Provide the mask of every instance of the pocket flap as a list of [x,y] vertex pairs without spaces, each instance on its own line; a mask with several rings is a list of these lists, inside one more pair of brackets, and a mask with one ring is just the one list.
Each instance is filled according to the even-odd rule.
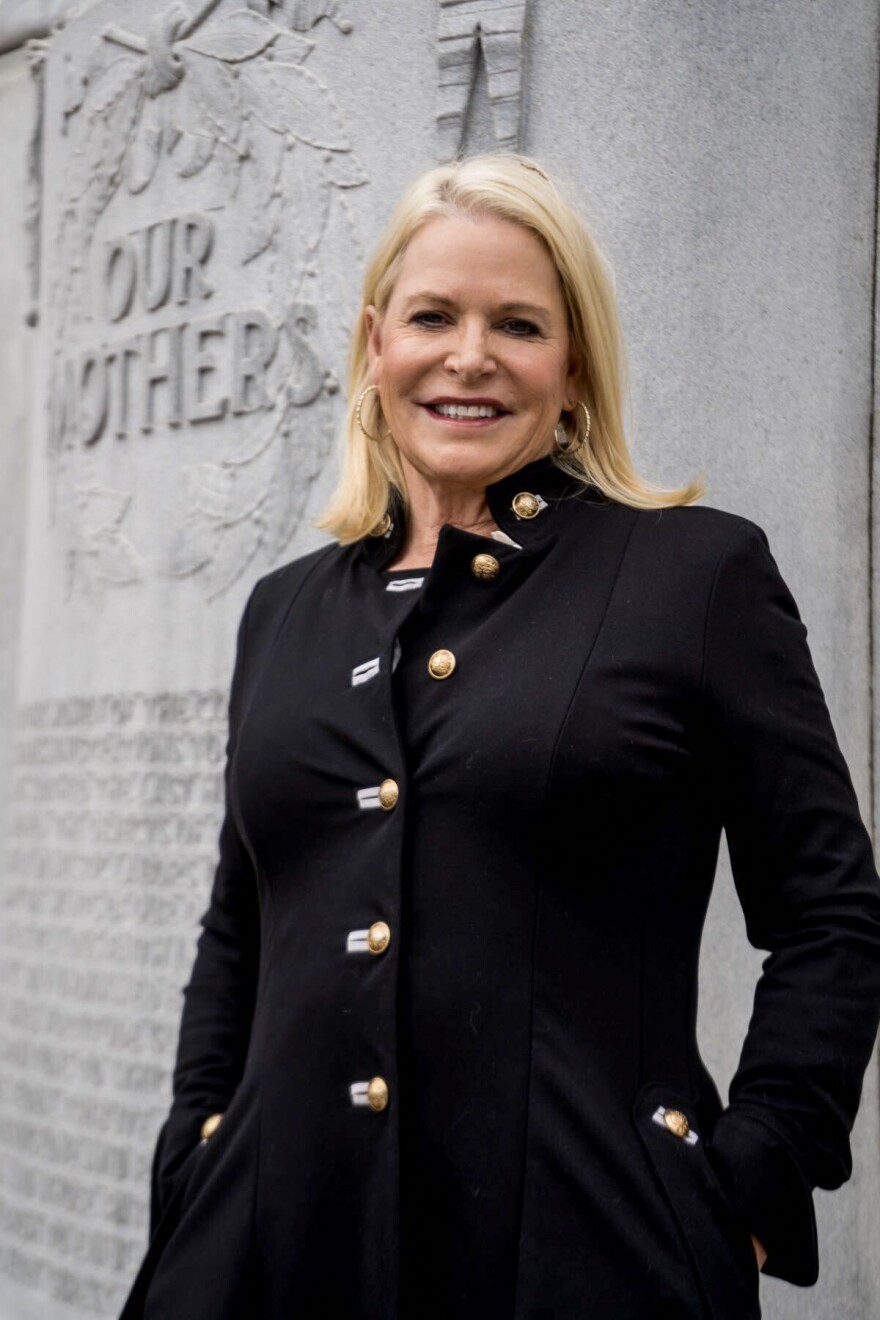
[[718,1320],[752,1320],[760,1315],[757,1299],[758,1269],[748,1230],[732,1208],[705,1149],[706,1141],[693,1099],[672,1087],[651,1082],[640,1090],[632,1111],[639,1136],[681,1233],[711,1315]]

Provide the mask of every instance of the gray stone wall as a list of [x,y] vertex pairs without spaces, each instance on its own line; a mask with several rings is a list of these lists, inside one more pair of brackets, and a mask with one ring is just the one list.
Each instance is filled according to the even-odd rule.
[[[0,203],[1,576],[0,588],[0,1170],[0,1320],[112,1317],[143,1251],[149,1155],[167,1100],[179,1001],[210,879],[219,809],[225,702],[236,620],[254,577],[318,543],[310,522],[330,487],[333,442],[342,407],[346,336],[364,257],[399,191],[418,169],[455,151],[519,143],[567,180],[614,264],[632,364],[632,447],[645,474],[672,483],[705,471],[710,502],[758,520],[800,605],[836,727],[869,823],[872,811],[872,408],[878,73],[876,4],[853,0],[841,11],[798,0],[778,4],[629,0],[615,5],[382,0],[366,8],[330,0],[189,2],[190,20],[129,0],[44,7],[43,42],[35,10],[0,0]],[[880,1162],[876,1069],[871,1069],[855,1134],[856,1175],[838,1195],[819,1195],[822,1279],[807,1293],[764,1279],[763,1305],[770,1320],[880,1314]],[[735,1066],[761,956],[747,945],[725,858],[709,917],[702,972],[701,1043],[722,1090]]]

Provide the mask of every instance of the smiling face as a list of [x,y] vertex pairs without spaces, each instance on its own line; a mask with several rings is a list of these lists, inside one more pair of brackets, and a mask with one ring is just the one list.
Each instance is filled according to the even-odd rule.
[[551,451],[561,411],[575,407],[578,369],[571,350],[566,308],[560,280],[547,247],[533,231],[498,216],[457,214],[432,220],[417,231],[407,247],[385,313],[366,308],[370,378],[378,387],[385,420],[398,447],[405,473],[410,466],[430,481],[480,489]]

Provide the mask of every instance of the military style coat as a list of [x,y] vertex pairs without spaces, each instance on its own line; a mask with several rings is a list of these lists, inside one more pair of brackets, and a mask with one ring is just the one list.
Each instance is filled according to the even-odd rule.
[[[850,1175],[849,1135],[880,1012],[880,888],[869,841],[808,650],[805,627],[757,524],[702,505],[643,512],[610,500],[541,459],[487,488],[499,533],[487,538],[445,525],[430,569],[387,572],[404,533],[399,507],[388,535],[322,548],[260,580],[241,620],[230,706],[226,808],[216,877],[184,1003],[173,1105],[155,1154],[153,1238],[124,1314],[155,1320],[660,1320],[747,1320],[760,1314],[751,1230],[766,1244],[768,1272],[803,1285],[818,1277],[812,1187],[834,1188]],[[750,940],[768,953],[726,1108],[700,1058],[695,1037],[698,953],[723,827]],[[226,1113],[214,1136],[198,1140],[204,1118]]]

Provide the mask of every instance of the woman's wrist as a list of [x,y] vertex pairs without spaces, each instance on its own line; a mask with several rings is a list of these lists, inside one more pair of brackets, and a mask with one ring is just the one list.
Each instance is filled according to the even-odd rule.
[[767,1258],[767,1253],[760,1241],[754,1234],[751,1234],[751,1240],[755,1253],[759,1272],[762,1270]]

